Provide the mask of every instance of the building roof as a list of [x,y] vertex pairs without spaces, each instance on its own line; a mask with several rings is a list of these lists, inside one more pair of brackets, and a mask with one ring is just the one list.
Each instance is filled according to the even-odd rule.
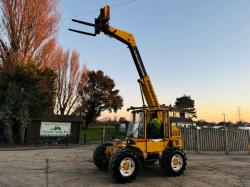
[[194,123],[194,121],[190,118],[182,118],[170,117],[170,121],[176,123]]
[[185,112],[183,110],[177,107],[172,106],[171,104],[168,106],[164,104],[160,106],[163,108],[165,108],[169,110],[169,111],[178,112]]
[[85,121],[85,119],[81,116],[65,115],[45,115],[47,116],[43,116],[36,118],[32,119],[32,121],[44,121],[59,122],[79,122],[84,123]]
[[119,122],[126,122],[124,123],[128,122],[128,119],[127,121],[125,117],[120,117]]

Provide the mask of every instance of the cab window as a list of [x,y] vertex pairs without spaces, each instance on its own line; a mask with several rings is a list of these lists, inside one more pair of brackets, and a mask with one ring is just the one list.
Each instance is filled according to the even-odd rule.
[[160,111],[150,111],[148,116],[147,133],[147,138],[150,139],[159,139],[163,138],[163,136],[164,132],[163,127],[162,112]]

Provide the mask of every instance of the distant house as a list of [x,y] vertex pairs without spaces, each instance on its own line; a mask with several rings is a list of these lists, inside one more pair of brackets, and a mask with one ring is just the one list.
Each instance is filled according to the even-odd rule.
[[246,125],[245,123],[246,127],[250,127],[250,123],[246,123]]
[[173,125],[177,126],[178,127],[195,127],[196,125],[196,123],[192,120],[191,115],[191,114],[184,111],[179,108],[175,107],[174,107],[171,105],[168,106],[162,105],[162,107],[167,107],[169,110],[170,123]]
[[120,127],[120,132],[124,134],[126,134],[126,133],[128,129],[129,123],[128,119],[127,121],[125,117],[120,117],[119,121]]

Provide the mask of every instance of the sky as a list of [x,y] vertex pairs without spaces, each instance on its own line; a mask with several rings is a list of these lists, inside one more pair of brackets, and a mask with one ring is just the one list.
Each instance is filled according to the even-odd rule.
[[114,80],[124,100],[124,107],[115,114],[103,113],[101,118],[112,117],[110,118],[125,116],[128,120],[130,116],[126,111],[129,106],[142,106],[139,86],[137,81],[139,77],[130,53],[127,47],[120,42],[103,34],[93,37],[82,35],[68,31],[68,27],[90,32],[94,29],[71,22],[71,18],[92,22],[99,14],[99,9],[108,3],[111,7],[110,14],[110,25],[133,34],[136,40],[143,62],[150,77],[160,104],[174,105],[176,98],[185,95],[190,95],[195,101],[198,119],[218,122],[223,120],[222,112],[226,115],[226,121],[234,122],[239,120],[250,121],[250,10],[250,0],[244,0],[154,0],[60,0],[61,15],[62,15],[58,37],[60,44],[67,49],[77,49],[80,54],[81,63],[87,65],[89,69],[102,70]]

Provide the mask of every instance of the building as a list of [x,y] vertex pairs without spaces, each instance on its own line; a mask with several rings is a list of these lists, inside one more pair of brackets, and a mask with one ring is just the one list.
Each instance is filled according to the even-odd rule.
[[128,122],[125,117],[120,117],[119,121],[120,127],[120,131],[122,134],[126,134],[128,129],[129,124],[129,120]]
[[26,142],[29,144],[77,144],[79,143],[80,133],[80,129],[85,125],[85,121],[82,117],[78,116],[62,115],[51,115],[49,116],[44,116],[36,119],[32,119],[31,124],[29,131],[29,132],[25,138]]
[[169,110],[170,123],[173,125],[177,126],[178,127],[196,127],[196,124],[192,119],[190,114],[180,109],[181,108],[174,107],[171,105],[168,106],[162,105],[162,107],[167,107]]

